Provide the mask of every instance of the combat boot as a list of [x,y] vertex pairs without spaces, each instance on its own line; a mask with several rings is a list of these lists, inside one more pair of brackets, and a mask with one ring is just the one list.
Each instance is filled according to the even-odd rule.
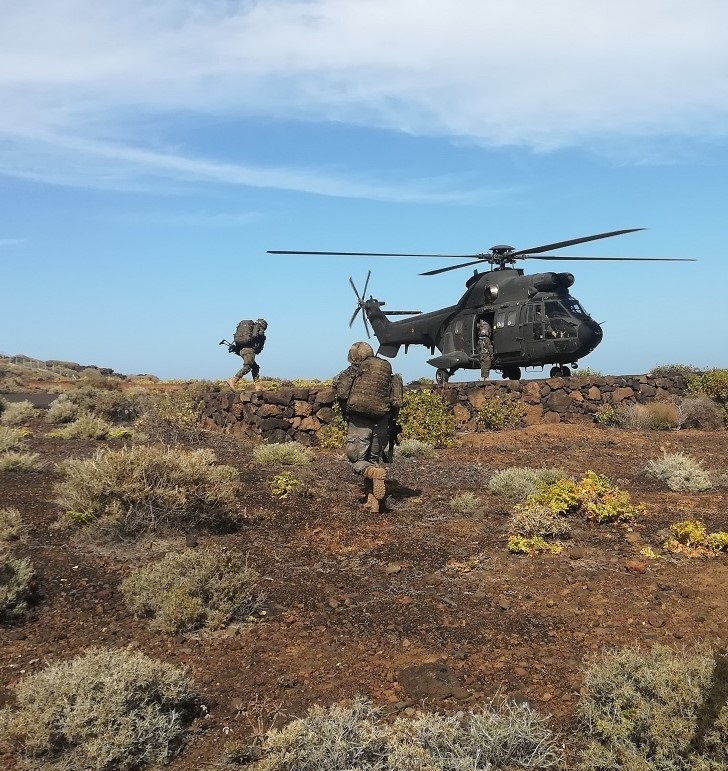
[[367,500],[363,505],[365,509],[369,510],[370,513],[377,514],[380,512],[380,502],[372,493],[368,493]]
[[254,390],[258,392],[262,391],[264,390],[262,385],[258,380],[254,380]]
[[232,377],[227,380],[227,382],[229,386],[232,390],[236,390],[237,380],[236,378]]
[[372,480],[373,496],[379,501],[383,500],[386,495],[386,488],[385,484],[386,474],[386,469],[381,467],[373,466],[369,466],[364,471],[364,477]]

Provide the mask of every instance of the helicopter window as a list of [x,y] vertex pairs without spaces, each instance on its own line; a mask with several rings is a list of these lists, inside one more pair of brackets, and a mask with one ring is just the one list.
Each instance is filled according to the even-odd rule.
[[579,301],[574,298],[570,297],[564,300],[564,304],[571,313],[578,316],[586,316],[588,315],[580,304]]
[[565,307],[560,303],[556,301],[549,301],[545,303],[546,315],[550,318],[569,315]]
[[495,320],[495,327],[498,329],[502,329],[505,325],[505,313],[501,312],[496,315]]
[[508,313],[507,322],[507,326],[515,326],[516,320],[517,311],[513,310]]
[[536,306],[532,305],[528,305],[525,309],[525,323],[533,323],[535,319]]

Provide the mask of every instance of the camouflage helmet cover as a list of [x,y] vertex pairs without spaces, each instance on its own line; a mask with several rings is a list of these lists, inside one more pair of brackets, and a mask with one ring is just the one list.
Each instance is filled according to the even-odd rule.
[[372,347],[366,342],[356,342],[350,348],[348,354],[348,361],[353,364],[362,362],[366,359],[373,356],[374,354]]
[[262,319],[258,319],[256,323],[261,326],[264,330],[268,328],[268,324],[266,320],[261,318]]

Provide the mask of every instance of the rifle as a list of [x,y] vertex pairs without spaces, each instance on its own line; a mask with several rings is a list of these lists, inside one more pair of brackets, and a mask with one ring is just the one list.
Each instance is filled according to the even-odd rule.
[[398,421],[398,415],[390,415],[388,425],[388,444],[382,455],[383,462],[392,464],[393,460],[395,446],[400,444],[400,436],[403,430],[402,426]]
[[224,338],[219,342],[219,346],[224,344],[228,346],[228,352],[233,353],[237,353],[237,346],[235,343],[231,343],[225,339]]

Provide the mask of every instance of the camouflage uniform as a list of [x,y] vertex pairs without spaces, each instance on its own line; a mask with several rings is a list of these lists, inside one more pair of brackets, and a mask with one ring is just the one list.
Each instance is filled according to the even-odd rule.
[[234,391],[238,381],[251,371],[252,373],[252,378],[258,389],[258,380],[260,368],[255,360],[255,356],[261,352],[264,346],[266,338],[265,331],[268,325],[264,319],[258,319],[256,323],[260,326],[261,332],[257,334],[250,345],[245,347],[239,348],[235,345],[230,345],[230,351],[238,354],[243,360],[244,366],[240,369],[227,382]]
[[488,379],[492,363],[494,352],[491,336],[491,328],[489,323],[485,321],[480,321],[478,328],[478,354],[480,359],[481,369],[481,378],[484,380]]
[[389,414],[390,410],[389,393],[381,399],[381,410],[384,414],[378,416],[361,413],[349,408],[349,396],[356,380],[361,376],[365,359],[375,356],[369,343],[355,343],[350,349],[348,358],[352,365],[334,377],[333,385],[348,424],[347,429],[346,455],[354,472],[372,480],[372,492],[368,494],[365,507],[374,513],[379,513],[380,503],[386,495],[385,483],[386,469],[379,465],[388,443],[389,435]]

